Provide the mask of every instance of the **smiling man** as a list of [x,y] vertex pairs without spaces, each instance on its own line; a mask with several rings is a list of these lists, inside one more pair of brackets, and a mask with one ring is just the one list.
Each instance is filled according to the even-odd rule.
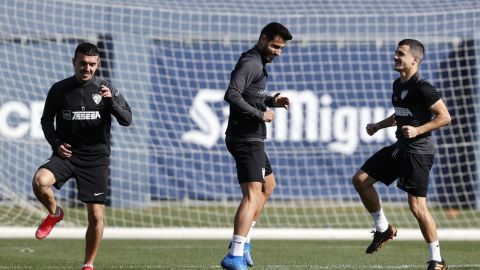
[[449,268],[441,256],[435,221],[429,211],[426,198],[429,184],[429,173],[432,167],[434,158],[434,143],[431,135],[432,131],[450,123],[451,119],[450,115],[436,88],[423,78],[419,72],[419,66],[424,56],[424,45],[417,40],[411,39],[406,39],[399,42],[394,54],[394,70],[400,73],[400,77],[393,82],[392,103],[395,113],[380,122],[368,124],[365,131],[371,136],[379,130],[388,127],[397,126],[396,134],[397,140],[393,145],[381,149],[371,157],[364,164],[354,175],[352,181],[364,205],[371,215],[375,225],[375,230],[372,243],[366,248],[366,253],[370,254],[375,252],[396,235],[397,229],[388,222],[381,206],[378,194],[373,185],[378,181],[388,186],[398,178],[397,187],[404,191],[408,194],[408,203],[411,211],[418,223],[429,250],[429,257],[427,270],[445,270]]
[[78,199],[87,204],[88,222],[83,270],[93,270],[93,263],[102,239],[104,226],[103,222],[104,208],[107,198],[108,171],[110,151],[110,139],[111,119],[112,114],[121,126],[129,126],[132,120],[132,115],[130,107],[118,90],[108,81],[94,76],[100,62],[98,49],[95,45],[88,43],[83,43],[77,46],[72,62],[75,75],[54,84],[48,92],[41,121],[42,128],[45,136],[53,151],[52,156],[41,165],[35,174],[32,182],[33,190],[37,198],[45,207],[50,212],[38,228],[35,235],[37,239],[43,239],[48,236],[53,228],[64,217],[64,212],[57,204],[51,186],[60,189],[72,176],[76,180],[78,192]]
[[287,41],[293,39],[289,30],[280,23],[272,22],[264,27],[261,32],[257,44],[251,49],[242,54],[231,74],[230,82],[225,95],[225,100],[230,104],[230,112],[226,134],[226,146],[236,163],[238,181],[240,185],[243,197],[235,216],[234,223],[234,233],[231,243],[229,254],[221,261],[221,265],[224,269],[235,270],[243,270],[254,264],[251,256],[250,236],[267,200],[275,187],[275,180],[272,169],[264,148],[264,141],[266,137],[266,127],[265,123],[274,121],[275,113],[271,110],[267,110],[267,107],[281,107],[288,108],[290,103],[287,97],[281,97],[279,93],[272,96],[266,95],[267,72],[265,68],[267,63],[272,63],[276,57],[280,55]]

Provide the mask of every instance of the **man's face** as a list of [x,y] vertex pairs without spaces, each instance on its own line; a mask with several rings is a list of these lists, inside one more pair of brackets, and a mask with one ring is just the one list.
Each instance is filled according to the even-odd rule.
[[268,42],[266,37],[262,35],[260,39],[259,46],[262,52],[268,63],[269,63],[273,62],[274,58],[280,55],[282,50],[285,46],[286,43],[285,40],[278,35],[273,39],[269,41]]
[[90,56],[79,53],[76,58],[72,60],[74,68],[75,74],[76,79],[81,82],[85,82],[91,80],[98,67],[99,60],[99,56]]
[[415,56],[411,55],[409,46],[407,45],[402,45],[397,47],[395,51],[394,60],[394,70],[398,71],[399,72],[408,70],[417,65],[418,65],[419,58]]

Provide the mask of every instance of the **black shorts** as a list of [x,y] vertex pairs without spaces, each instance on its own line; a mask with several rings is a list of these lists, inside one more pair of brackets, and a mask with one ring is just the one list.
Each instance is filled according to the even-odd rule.
[[74,164],[69,159],[64,159],[55,155],[53,155],[43,163],[39,168],[44,168],[53,173],[56,181],[53,186],[59,190],[67,181],[73,177],[75,178],[77,184],[78,194],[78,199],[86,203],[92,203],[105,204],[107,199],[108,167],[108,162],[98,162],[102,165],[89,166]]
[[427,195],[429,182],[429,173],[432,167],[434,158],[434,154],[420,154],[412,153],[401,150],[394,145],[391,145],[380,150],[368,159],[361,168],[361,169],[374,179],[383,183],[388,186],[398,178],[397,187],[417,197],[426,197]]
[[227,141],[226,144],[227,148],[236,161],[237,175],[239,183],[256,182],[265,182],[264,177],[273,173],[268,157],[264,150],[264,143],[260,141],[236,142],[238,141]]

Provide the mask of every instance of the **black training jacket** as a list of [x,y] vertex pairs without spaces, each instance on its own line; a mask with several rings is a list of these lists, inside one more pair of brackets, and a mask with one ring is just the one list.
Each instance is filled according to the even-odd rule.
[[257,46],[243,53],[237,63],[231,74],[230,82],[225,94],[224,98],[230,105],[230,112],[226,134],[226,140],[233,140],[237,141],[246,140],[246,141],[257,140],[263,141],[266,137],[266,126],[263,120],[263,114],[267,109],[267,107],[273,107],[273,97],[266,95],[266,84],[268,75],[265,69],[266,61],[262,56]]
[[[120,125],[125,126],[131,125],[132,117],[131,108],[120,93],[109,81],[94,76],[93,79],[82,84],[72,76],[54,84],[49,91],[46,100],[41,122],[42,127],[45,137],[56,155],[59,146],[64,143],[69,143],[72,147],[72,159],[79,159],[86,162],[110,155],[110,142],[111,116],[115,117]],[[103,98],[100,94],[101,85],[105,85],[112,91],[112,98]]]

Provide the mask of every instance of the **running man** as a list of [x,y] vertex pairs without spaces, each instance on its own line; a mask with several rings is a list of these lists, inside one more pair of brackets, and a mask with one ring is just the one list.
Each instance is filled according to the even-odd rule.
[[57,204],[51,186],[60,189],[70,178],[74,177],[76,181],[78,190],[78,198],[87,205],[88,221],[84,262],[81,270],[94,270],[93,264],[103,236],[104,225],[103,221],[105,204],[107,199],[107,190],[110,149],[110,134],[112,114],[121,126],[129,126],[132,120],[132,115],[130,107],[118,90],[109,82],[94,75],[100,62],[98,49],[95,45],[88,43],[82,43],[77,46],[72,61],[75,75],[54,84],[48,92],[41,121],[42,128],[45,136],[53,151],[52,156],[41,165],[33,177],[32,186],[37,199],[43,204],[49,213],[45,219],[38,228],[35,235],[37,239],[43,239],[48,236],[53,228],[64,217],[64,212]]
[[254,264],[250,254],[251,248],[250,239],[253,228],[258,220],[266,202],[273,191],[276,184],[272,169],[264,148],[264,141],[266,137],[266,122],[272,122],[275,116],[274,112],[266,107],[283,107],[288,109],[290,103],[288,97],[283,97],[278,93],[273,96],[266,95],[266,87],[267,77],[266,64],[272,62],[275,57],[279,56],[287,41],[291,40],[292,36],[287,28],[275,21],[265,26],[261,32],[257,43],[253,48],[243,53],[239,59],[232,73],[229,85],[224,98],[230,105],[230,112],[226,134],[226,146],[236,162],[238,181],[242,191],[243,198],[239,206],[234,219],[234,231],[229,252],[221,262],[222,268],[230,270],[244,270]]
[[397,230],[393,225],[389,224],[381,206],[378,194],[373,185],[378,181],[388,186],[398,178],[397,187],[404,191],[408,194],[408,202],[410,209],[418,223],[429,250],[428,270],[447,270],[447,265],[441,256],[435,221],[429,211],[426,198],[429,184],[429,173],[432,167],[434,158],[434,143],[431,135],[432,131],[450,123],[451,119],[450,115],[436,88],[424,79],[419,72],[419,66],[424,56],[424,45],[418,41],[413,39],[406,39],[399,42],[394,54],[394,69],[400,74],[400,78],[396,79],[393,84],[392,102],[395,113],[380,122],[366,125],[366,130],[369,135],[375,134],[378,130],[397,125],[396,135],[397,141],[393,145],[383,148],[369,158],[355,174],[352,181],[364,205],[371,215],[375,224],[375,229],[373,241],[366,249],[366,253],[370,254],[381,248],[383,244],[396,236]]

